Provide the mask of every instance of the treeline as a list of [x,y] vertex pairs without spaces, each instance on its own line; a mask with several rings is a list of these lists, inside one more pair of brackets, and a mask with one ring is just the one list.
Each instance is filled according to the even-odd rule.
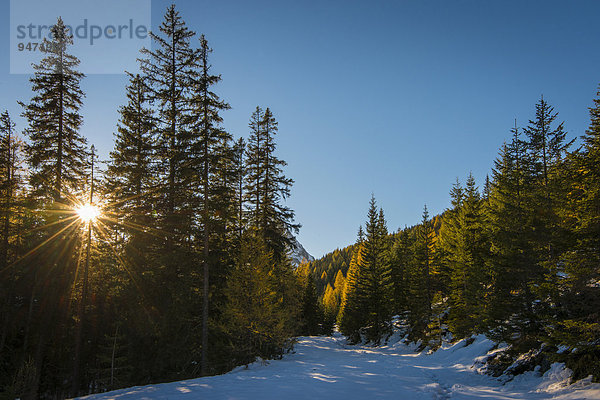
[[[383,213],[372,199],[364,232],[360,229],[356,244],[305,267],[325,286],[321,300],[324,308],[337,317],[341,331],[353,341],[366,339],[378,344],[390,332],[392,315],[404,316],[408,323],[410,339],[435,348],[440,345],[444,337],[462,338],[475,333],[484,333],[497,340],[510,343],[514,354],[543,346],[550,352],[558,346],[566,346],[555,359],[568,362],[577,379],[591,374],[600,376],[600,98],[590,110],[591,123],[577,149],[569,139],[553,108],[542,97],[535,107],[535,116],[522,129],[515,125],[510,140],[503,145],[495,162],[491,179],[487,178],[480,190],[471,174],[463,186],[457,181],[451,189],[451,207],[438,217],[430,218],[426,206],[420,225],[388,235]],[[352,252],[347,274],[339,276],[347,266],[342,254]]]
[[[140,74],[130,74],[126,89],[127,103],[120,107],[114,148],[103,174],[98,174],[98,161],[80,132],[84,94],[79,86],[84,75],[77,70],[80,61],[68,51],[73,39],[60,17],[51,30],[52,41],[30,80],[33,98],[21,103],[27,124],[22,141],[8,112],[2,113],[0,127],[1,228],[0,232],[0,398],[60,398],[121,387],[219,373],[260,358],[278,357],[291,346],[291,336],[307,330],[303,310],[316,310],[316,297],[306,277],[295,274],[289,259],[290,233],[298,230],[293,211],[284,205],[293,182],[283,174],[286,163],[275,155],[278,124],[270,109],[257,107],[249,121],[249,140],[235,139],[222,126],[222,112],[230,107],[214,91],[221,77],[212,72],[209,42],[189,29],[172,5],[167,11],[157,33],[152,33],[153,48],[140,50]],[[83,206],[89,207],[86,215],[76,212]],[[89,206],[100,208],[96,219]]]

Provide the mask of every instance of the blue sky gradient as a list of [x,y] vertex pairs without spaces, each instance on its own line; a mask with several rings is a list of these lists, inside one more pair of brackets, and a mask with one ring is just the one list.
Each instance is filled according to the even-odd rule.
[[[278,155],[289,163],[286,173],[296,181],[288,204],[296,211],[297,221],[303,225],[298,238],[315,257],[353,242],[359,225],[364,221],[371,192],[385,211],[390,231],[419,221],[424,203],[434,215],[449,206],[448,190],[458,176],[462,182],[470,170],[481,184],[515,121],[524,126],[534,113],[534,106],[541,94],[557,110],[571,138],[582,135],[589,123],[588,110],[600,82],[600,1],[416,1],[176,1],[177,8],[192,31],[205,34],[213,49],[212,68],[224,78],[215,91],[233,107],[223,114],[226,128],[236,137],[248,135],[248,118],[256,105],[271,108],[279,122]],[[86,94],[82,134],[108,158],[118,117],[117,109],[124,101],[125,75],[89,75],[81,85]],[[9,75],[9,2],[5,0],[0,7],[5,29],[0,30],[0,109],[7,109],[16,117],[21,111],[15,100],[27,101],[31,95],[27,75]],[[156,30],[170,1],[152,1],[152,27]],[[24,128],[24,121],[18,118],[19,128]]]

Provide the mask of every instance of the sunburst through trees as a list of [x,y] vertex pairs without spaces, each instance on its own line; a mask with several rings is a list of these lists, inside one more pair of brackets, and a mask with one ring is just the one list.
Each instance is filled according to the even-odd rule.
[[77,214],[82,221],[86,223],[94,222],[97,220],[101,213],[100,209],[96,206],[92,204],[85,204],[76,210]]
[[[300,304],[299,282],[287,257],[290,230],[298,229],[293,212],[283,204],[293,182],[282,174],[285,162],[276,158],[273,134],[278,122],[268,108],[251,132],[265,139],[255,143],[251,150],[223,129],[220,113],[230,107],[213,91],[221,78],[213,73],[209,60],[211,50],[203,34],[194,46],[195,35],[171,5],[158,32],[152,35],[157,51],[141,50],[141,74],[131,75],[126,91],[127,103],[120,108],[115,141],[105,172],[99,173],[96,151],[79,133],[84,94],[79,85],[84,75],[77,71],[79,60],[69,53],[73,39],[61,18],[51,30],[51,44],[31,79],[33,95],[28,103],[20,102],[27,123],[25,147],[15,144],[14,125],[8,115],[2,115],[2,134],[8,137],[0,145],[3,203],[1,286],[0,387],[7,387],[11,395],[25,399],[73,396],[141,383],[194,377],[226,371],[255,357],[276,357],[288,348],[296,328]],[[260,290],[243,293],[232,289],[246,282],[261,282]],[[257,210],[247,193],[261,193],[260,219]],[[245,316],[238,315],[240,303],[255,311]],[[265,290],[273,301],[272,307],[263,307]],[[27,169],[20,167],[20,160],[27,162]],[[257,265],[248,269],[248,260]]]

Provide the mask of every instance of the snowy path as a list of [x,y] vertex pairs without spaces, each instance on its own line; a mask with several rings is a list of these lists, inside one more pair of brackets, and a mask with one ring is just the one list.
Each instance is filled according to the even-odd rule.
[[286,355],[283,360],[270,361],[268,365],[254,364],[247,369],[242,367],[224,375],[164,384],[130,388],[88,397],[95,400],[106,399],[130,400],[137,399],[280,399],[284,400],[307,399],[435,399],[472,399],[476,398],[495,399],[600,399],[600,385],[590,384],[579,390],[573,387],[565,388],[560,384],[564,377],[558,368],[554,368],[543,379],[530,372],[505,385],[493,378],[478,374],[470,368],[475,358],[486,353],[493,343],[481,337],[468,347],[464,347],[464,342],[429,355],[415,353],[407,346],[401,343],[376,348],[357,346],[345,346],[342,337],[301,337],[293,354]]

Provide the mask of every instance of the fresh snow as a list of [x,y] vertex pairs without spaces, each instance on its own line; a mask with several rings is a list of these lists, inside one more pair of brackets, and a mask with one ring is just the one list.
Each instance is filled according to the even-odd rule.
[[483,336],[476,337],[473,343],[467,346],[464,340],[444,347],[432,354],[414,352],[414,346],[406,344],[396,336],[393,344],[377,347],[347,345],[344,338],[337,333],[332,337],[300,337],[293,352],[285,355],[282,360],[258,361],[246,367],[239,367],[227,374],[184,381],[129,388],[85,397],[91,400],[109,399],[124,400],[159,399],[181,400],[204,399],[268,399],[287,400],[324,398],[349,400],[360,399],[473,399],[477,398],[494,399],[600,399],[600,384],[593,384],[587,379],[568,386],[570,371],[561,364],[556,363],[542,376],[536,371],[527,372],[508,381],[477,373],[481,359],[494,347],[494,343]]

